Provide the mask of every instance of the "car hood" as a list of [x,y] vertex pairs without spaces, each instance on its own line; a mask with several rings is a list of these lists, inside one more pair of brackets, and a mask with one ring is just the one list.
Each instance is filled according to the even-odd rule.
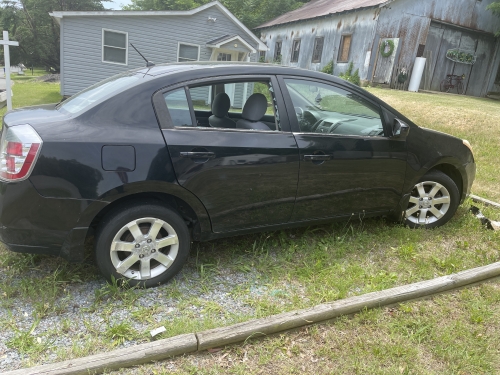
[[6,113],[3,120],[8,126],[12,126],[26,124],[34,125],[44,123],[61,121],[67,118],[67,116],[56,109],[57,103],[55,104],[51,104],[36,106],[19,108],[19,109],[12,110]]

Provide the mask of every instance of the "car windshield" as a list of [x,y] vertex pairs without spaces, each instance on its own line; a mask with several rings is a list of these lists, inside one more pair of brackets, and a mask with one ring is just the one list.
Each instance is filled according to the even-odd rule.
[[57,109],[67,113],[74,114],[90,107],[106,98],[123,91],[127,88],[133,86],[135,82],[140,79],[138,75],[128,73],[116,75],[91,86],[66,100],[59,105]]

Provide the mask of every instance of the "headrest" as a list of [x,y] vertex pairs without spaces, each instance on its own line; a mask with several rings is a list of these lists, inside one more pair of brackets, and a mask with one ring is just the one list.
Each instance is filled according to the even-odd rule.
[[225,93],[220,93],[215,96],[215,97],[212,103],[212,107],[211,107],[213,115],[217,116],[218,117],[225,117],[227,114],[230,108],[230,100],[229,96]]
[[255,122],[260,120],[265,114],[267,110],[267,100],[264,95],[259,93],[255,93],[250,96],[246,102],[243,109],[242,114],[242,118]]

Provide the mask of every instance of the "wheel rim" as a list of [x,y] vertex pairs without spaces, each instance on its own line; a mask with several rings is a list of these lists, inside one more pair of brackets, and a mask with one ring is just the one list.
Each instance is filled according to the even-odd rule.
[[435,223],[436,222],[446,215],[450,207],[451,198],[447,189],[442,185],[436,182],[427,181],[417,184],[412,191],[406,215],[407,220],[413,223],[422,225]]
[[138,280],[147,280],[158,276],[168,270],[177,257],[179,242],[177,234],[173,228],[166,222],[157,218],[141,218],[130,222],[121,228],[113,238],[110,249],[110,254],[111,260],[117,272],[127,278]]

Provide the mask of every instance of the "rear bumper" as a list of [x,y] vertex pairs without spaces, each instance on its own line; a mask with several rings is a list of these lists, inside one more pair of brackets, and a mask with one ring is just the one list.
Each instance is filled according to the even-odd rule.
[[47,198],[40,195],[29,180],[16,183],[0,183],[0,240],[10,251],[25,253],[47,254],[61,256],[72,261],[82,261],[84,256],[84,244],[90,222],[81,224],[81,219],[92,201],[72,199],[65,199]]

